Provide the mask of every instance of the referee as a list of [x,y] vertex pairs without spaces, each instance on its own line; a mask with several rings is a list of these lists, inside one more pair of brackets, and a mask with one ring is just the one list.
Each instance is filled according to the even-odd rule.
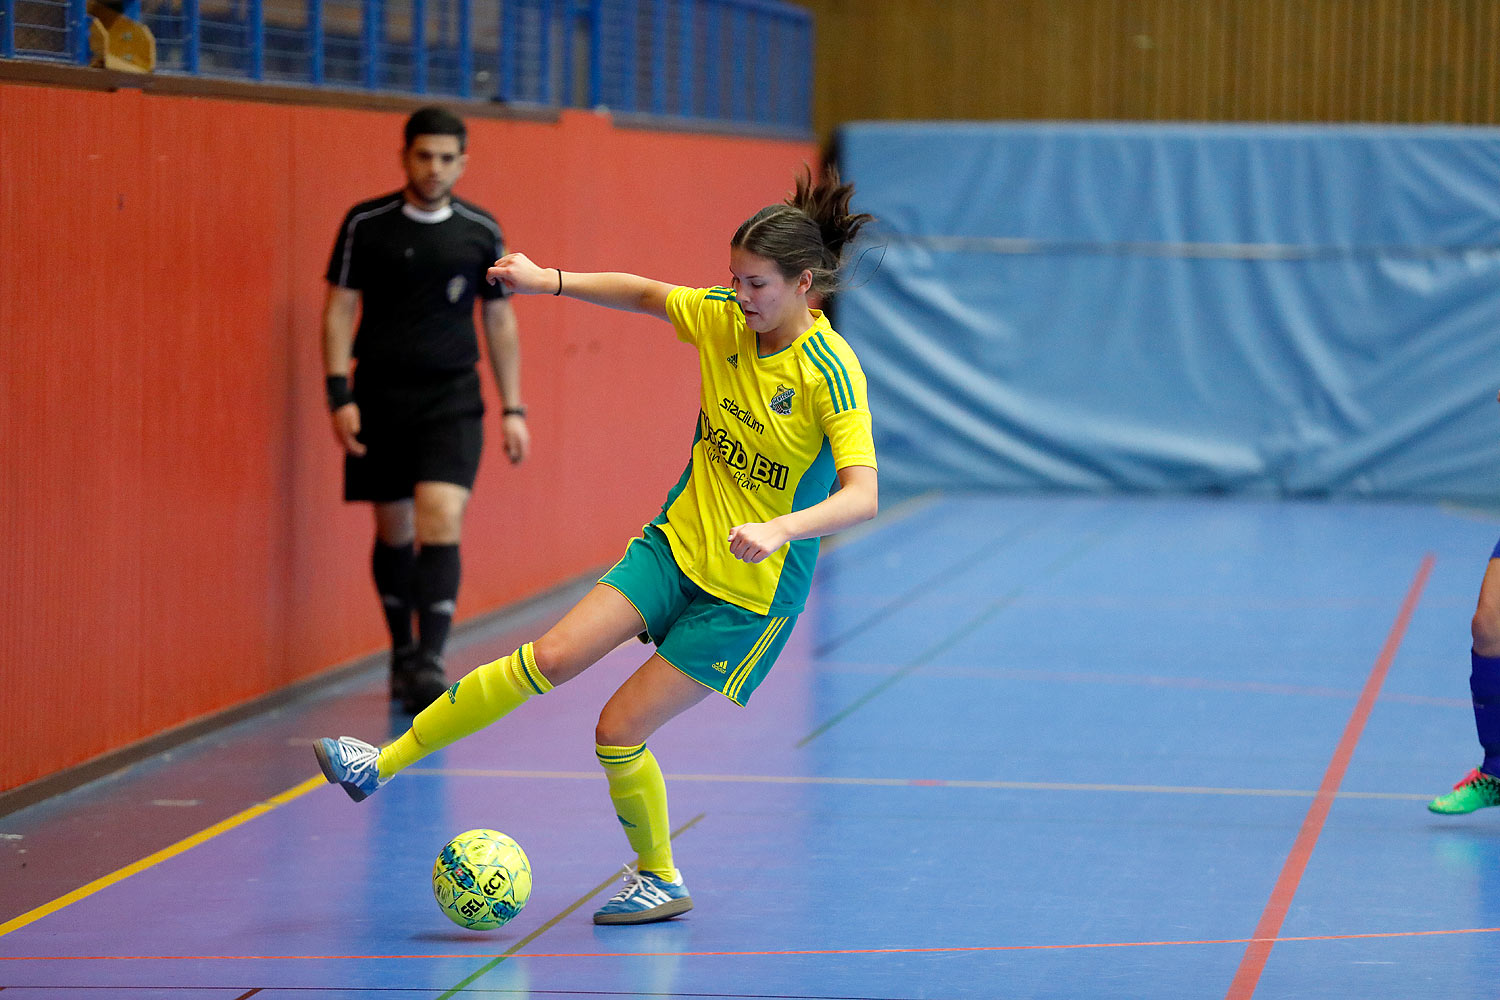
[[520,355],[516,320],[503,286],[485,281],[486,269],[505,252],[502,230],[488,211],[451,194],[467,163],[465,124],[447,110],[430,106],[413,113],[406,123],[401,161],[407,179],[403,190],[355,205],[343,219],[329,263],[323,334],[327,394],[335,436],[345,452],[344,499],[373,504],[375,526],[372,571],[391,637],[390,694],[408,713],[419,711],[447,689],[442,658],[459,590],[461,521],[476,476],[483,440],[478,344],[473,318],[476,296],[503,409],[502,428],[506,453],[513,464],[525,459],[530,443],[520,385]]

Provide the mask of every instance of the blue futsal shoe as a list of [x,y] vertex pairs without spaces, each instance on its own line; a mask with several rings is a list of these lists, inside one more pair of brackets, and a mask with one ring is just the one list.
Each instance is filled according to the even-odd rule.
[[655,873],[630,870],[625,874],[625,887],[594,914],[594,924],[636,924],[665,920],[690,910],[694,905],[683,883],[670,881]]
[[321,738],[315,742],[314,751],[327,782],[339,784],[355,802],[362,801],[389,781],[378,776],[378,748],[346,735],[337,739]]

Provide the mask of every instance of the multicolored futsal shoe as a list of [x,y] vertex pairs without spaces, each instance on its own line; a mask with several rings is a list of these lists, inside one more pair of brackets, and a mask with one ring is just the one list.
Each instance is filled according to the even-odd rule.
[[1500,780],[1475,768],[1468,773],[1454,788],[1451,792],[1436,798],[1427,806],[1431,812],[1443,814],[1466,814],[1482,808],[1500,805]]
[[654,873],[629,870],[624,877],[625,887],[594,914],[594,924],[636,924],[665,920],[690,910],[694,905],[683,883],[670,881]]
[[390,780],[380,778],[378,767],[378,748],[351,737],[340,737],[336,740],[322,737],[315,742],[314,751],[323,774],[328,782],[339,784],[355,802],[362,801]]

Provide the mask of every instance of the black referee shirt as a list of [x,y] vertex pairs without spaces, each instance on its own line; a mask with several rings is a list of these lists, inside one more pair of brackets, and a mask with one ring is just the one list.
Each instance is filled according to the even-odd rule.
[[328,282],[361,292],[361,316],[352,351],[358,363],[357,380],[403,381],[471,370],[480,358],[472,311],[476,294],[490,300],[505,296],[504,288],[485,281],[485,271],[505,252],[502,231],[492,215],[472,203],[453,196],[447,209],[425,214],[407,204],[401,191],[355,205],[347,214],[336,239],[327,274]]

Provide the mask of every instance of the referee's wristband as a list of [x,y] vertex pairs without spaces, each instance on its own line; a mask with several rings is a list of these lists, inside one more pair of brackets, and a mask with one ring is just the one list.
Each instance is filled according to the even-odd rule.
[[328,375],[325,380],[326,394],[330,411],[335,411],[344,406],[354,402],[354,398],[350,389],[349,378],[345,375]]
[[524,418],[527,416],[527,407],[523,405],[507,406],[503,408],[502,413],[505,416],[518,416]]

